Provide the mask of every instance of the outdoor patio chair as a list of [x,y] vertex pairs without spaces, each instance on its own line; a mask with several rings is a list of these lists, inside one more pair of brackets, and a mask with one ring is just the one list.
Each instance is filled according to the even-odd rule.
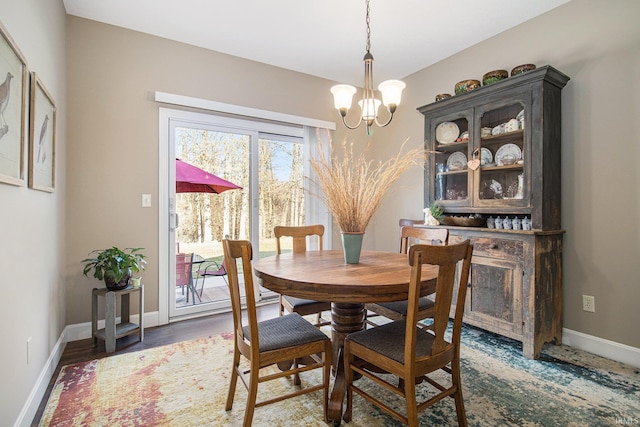
[[192,273],[192,268],[193,254],[191,253],[187,254],[179,253],[176,256],[176,287],[181,287],[183,294],[186,286],[187,294],[187,303],[189,300],[189,292],[192,296],[192,303],[195,304],[196,291],[195,290]]
[[209,277],[222,277],[227,285],[228,286],[226,265],[224,259],[220,265],[216,261],[210,260],[212,261],[206,261],[202,263],[196,272],[196,282],[202,278],[202,283],[201,288],[199,294],[201,300],[202,297],[206,280]]

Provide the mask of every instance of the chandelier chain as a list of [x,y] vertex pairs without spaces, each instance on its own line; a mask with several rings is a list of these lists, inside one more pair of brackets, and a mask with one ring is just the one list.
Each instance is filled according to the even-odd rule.
[[370,27],[370,9],[369,0],[366,0],[366,24],[367,34],[366,51],[370,53],[371,43],[370,38],[371,34]]

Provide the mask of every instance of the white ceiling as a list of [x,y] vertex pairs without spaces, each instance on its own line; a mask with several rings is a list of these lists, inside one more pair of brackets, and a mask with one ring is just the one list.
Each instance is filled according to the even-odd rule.
[[[363,84],[363,58],[366,44],[365,0],[75,0],[63,0],[69,14],[150,34],[288,69],[358,86]],[[400,79],[482,41],[563,4],[570,0],[372,0],[370,10],[371,52],[374,56],[374,84],[390,78]]]

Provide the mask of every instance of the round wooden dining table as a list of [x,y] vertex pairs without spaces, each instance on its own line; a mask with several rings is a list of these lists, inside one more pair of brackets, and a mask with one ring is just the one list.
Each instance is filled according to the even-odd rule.
[[[363,251],[358,264],[345,264],[342,250],[326,250],[283,254],[263,258],[254,262],[254,271],[262,286],[275,292],[300,298],[331,302],[331,328],[335,379],[331,393],[327,417],[339,425],[342,414],[342,404],[345,391],[344,370],[342,356],[342,351],[345,335],[365,328],[365,312],[364,303],[397,301],[407,299],[410,270],[407,255],[393,252]],[[434,293],[438,268],[433,266],[423,265],[421,295],[428,295]]]

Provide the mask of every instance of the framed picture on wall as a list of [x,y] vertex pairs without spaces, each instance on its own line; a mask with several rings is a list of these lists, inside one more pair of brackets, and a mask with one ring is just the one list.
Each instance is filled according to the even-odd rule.
[[55,186],[55,147],[56,125],[56,108],[54,100],[34,71],[31,75],[30,120],[30,144],[29,167],[29,186],[34,189],[53,193]]
[[25,165],[28,117],[27,112],[28,99],[27,95],[29,75],[24,57],[4,26],[0,22],[0,182],[20,186],[25,185]]

